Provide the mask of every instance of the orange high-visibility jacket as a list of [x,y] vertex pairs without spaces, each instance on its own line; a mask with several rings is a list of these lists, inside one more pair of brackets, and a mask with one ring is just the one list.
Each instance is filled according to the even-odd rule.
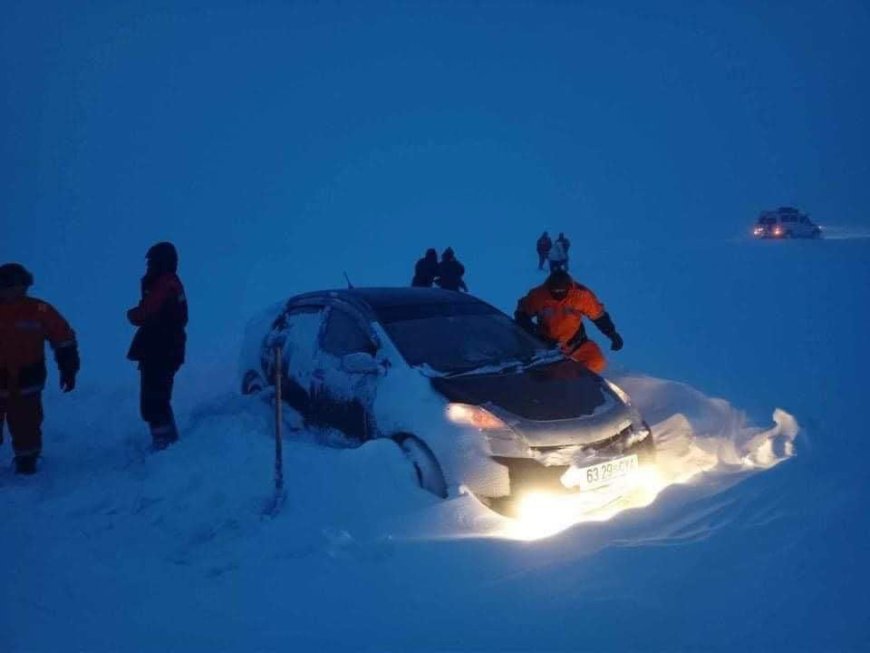
[[44,347],[47,340],[54,350],[60,368],[73,374],[78,371],[78,355],[75,334],[69,324],[54,307],[47,303],[31,297],[25,297],[9,302],[0,302],[0,397],[12,394],[29,394],[41,391],[45,385],[46,375]]
[[591,290],[575,282],[564,299],[560,300],[553,298],[545,284],[533,289],[519,301],[517,311],[525,314],[532,318],[537,317],[541,334],[563,345],[578,333],[581,328],[584,316],[594,321],[604,315],[604,306]]

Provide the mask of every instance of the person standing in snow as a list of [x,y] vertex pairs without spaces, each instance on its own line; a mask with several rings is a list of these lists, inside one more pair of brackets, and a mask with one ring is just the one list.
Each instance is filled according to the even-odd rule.
[[437,276],[435,282],[440,288],[448,290],[469,292],[467,286],[463,278],[465,271],[465,267],[456,258],[454,252],[450,246],[442,254],[441,260],[438,266]]
[[412,287],[432,287],[438,272],[438,257],[435,249],[431,248],[426,251],[424,258],[420,258],[415,265],[415,272],[411,283]]
[[74,390],[80,363],[75,333],[61,314],[47,302],[27,296],[27,290],[33,283],[33,276],[20,264],[9,263],[0,266],[0,444],[3,438],[4,422],[8,422],[12,443],[16,473],[30,475],[37,471],[36,464],[42,450],[42,432],[43,410],[41,396],[47,376],[44,352],[46,341],[53,348],[60,375],[60,388],[65,393]]
[[569,259],[570,255],[569,252],[571,245],[571,241],[565,236],[563,232],[560,232],[557,238],[557,241],[561,242],[562,248],[564,252],[564,269],[567,271],[569,268]]
[[598,374],[606,367],[605,358],[598,345],[587,337],[583,317],[590,319],[611,342],[611,350],[618,351],[623,347],[623,342],[604,306],[590,289],[578,283],[564,270],[556,270],[550,274],[544,284],[533,289],[518,302],[515,319],[519,325],[528,331],[558,345],[564,354],[577,361]]
[[184,361],[186,342],[185,328],[188,321],[188,309],[184,288],[177,274],[178,258],[176,248],[170,242],[160,242],[151,247],[146,254],[147,270],[141,281],[141,299],[137,306],[127,311],[127,318],[132,325],[138,327],[127,355],[128,359],[137,362],[140,373],[140,410],[142,418],[149,424],[154,449],[164,449],[179,438],[171,405],[174,376]]
[[552,241],[545,230],[540,238],[537,240],[536,247],[539,260],[538,270],[543,270],[544,263],[548,260],[549,253],[552,247]]
[[553,244],[548,255],[550,273],[559,270],[563,270],[567,269],[568,261],[568,257],[562,239],[557,239]]

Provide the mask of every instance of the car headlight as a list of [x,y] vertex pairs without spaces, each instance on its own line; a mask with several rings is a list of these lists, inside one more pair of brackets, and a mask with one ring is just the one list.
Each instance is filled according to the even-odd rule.
[[631,406],[631,399],[627,392],[614,383],[610,381],[605,379],[606,382],[610,389],[627,405]]
[[509,431],[509,427],[502,420],[486,410],[478,406],[460,403],[451,403],[447,405],[446,413],[448,420],[456,424],[470,426],[479,430],[488,432],[493,431]]

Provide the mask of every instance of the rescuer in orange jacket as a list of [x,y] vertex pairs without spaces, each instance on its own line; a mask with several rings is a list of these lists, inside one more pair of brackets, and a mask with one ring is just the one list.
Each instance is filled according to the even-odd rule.
[[564,353],[599,374],[606,365],[604,356],[597,344],[587,338],[583,317],[589,318],[605,336],[611,340],[611,350],[618,351],[623,347],[623,341],[603,305],[591,290],[574,281],[565,270],[556,270],[550,274],[544,284],[533,289],[519,301],[515,314],[516,321],[525,329],[558,345]]
[[47,376],[44,351],[46,340],[51,344],[60,373],[60,386],[63,392],[73,391],[80,364],[75,334],[67,322],[56,309],[46,302],[27,296],[27,290],[33,283],[33,276],[20,264],[9,263],[0,266],[0,442],[2,442],[4,422],[8,423],[14,452],[16,474],[32,474],[36,472],[36,463],[42,449],[42,435],[41,428],[43,417],[41,395]]
[[137,306],[127,311],[128,322],[137,327],[127,358],[138,363],[140,374],[140,410],[142,418],[149,424],[154,448],[163,449],[179,439],[171,404],[174,376],[185,360],[186,337],[185,328],[188,321],[188,310],[185,292],[177,273],[178,255],[174,245],[168,242],[160,242],[151,247],[146,254],[147,270],[141,281],[141,299]]

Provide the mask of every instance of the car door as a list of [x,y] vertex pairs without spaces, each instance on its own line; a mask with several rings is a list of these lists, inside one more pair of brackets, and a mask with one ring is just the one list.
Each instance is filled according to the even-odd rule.
[[262,355],[263,369],[273,384],[275,376],[275,348],[280,345],[282,352],[281,363],[282,399],[308,419],[312,412],[312,395],[317,391],[316,374],[316,356],[318,335],[323,321],[324,307],[313,305],[297,307],[290,307],[275,319],[271,330],[264,340]]
[[320,334],[317,373],[322,382],[322,389],[315,408],[319,420],[342,431],[353,440],[361,442],[374,437],[374,427],[371,415],[379,380],[385,371],[376,361],[378,345],[370,326],[365,319],[350,307],[333,306],[328,309],[324,326]]

